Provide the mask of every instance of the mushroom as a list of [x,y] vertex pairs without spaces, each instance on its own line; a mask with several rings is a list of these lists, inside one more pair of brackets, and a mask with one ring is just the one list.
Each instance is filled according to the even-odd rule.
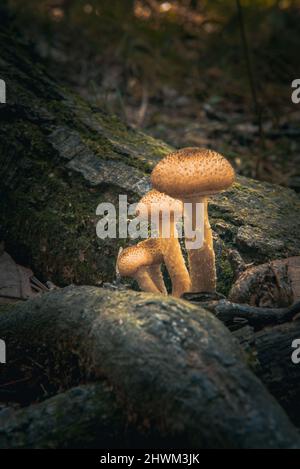
[[136,280],[141,290],[148,292],[167,294],[160,268],[160,266],[163,260],[163,257],[160,251],[160,244],[157,239],[147,239],[134,246],[130,246],[124,249],[120,254],[117,261],[117,265],[119,273],[122,277],[131,277]]
[[[204,230],[202,234],[204,241],[201,248],[193,248],[191,241],[185,233],[193,292],[215,291],[216,285],[215,253],[214,255],[212,232],[208,217],[208,196],[225,190],[231,186],[235,178],[235,173],[230,163],[220,154],[211,150],[199,148],[184,148],[168,155],[157,164],[152,172],[151,179],[154,188],[184,202],[185,221],[194,232],[194,238],[200,234],[201,227],[196,225],[196,216],[199,203],[203,204],[204,212]],[[192,213],[191,218],[186,218],[186,203],[191,203]]]
[[161,255],[160,261],[157,263],[148,266],[147,269],[149,273],[150,277],[161,294],[167,296],[168,293],[165,284],[161,269],[162,257]]
[[179,217],[182,218],[183,206],[182,202],[156,190],[151,190],[141,199],[136,208],[136,213],[143,219],[151,223],[151,228],[155,225],[154,221],[156,221],[158,232],[158,240],[160,243],[160,248],[163,258],[165,264],[170,276],[172,284],[172,296],[179,297],[185,292],[190,291],[191,285],[190,277],[182,253],[176,228],[176,223]]

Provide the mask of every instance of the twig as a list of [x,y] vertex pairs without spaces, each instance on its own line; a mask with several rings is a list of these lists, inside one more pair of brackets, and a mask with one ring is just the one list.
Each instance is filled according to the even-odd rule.
[[49,288],[47,287],[34,276],[33,275],[30,279],[31,283],[32,283],[32,287],[35,287],[39,289],[40,290],[45,291],[49,291]]
[[[242,6],[240,0],[236,0],[241,37],[244,53],[245,60],[247,69],[249,82],[253,101],[254,111],[257,117],[257,121],[259,130],[259,134],[262,148],[264,149],[265,145],[263,129],[262,120],[262,109],[258,101],[256,85],[254,74],[251,61],[248,42],[247,37]],[[261,159],[262,158],[258,157],[256,165],[256,173],[258,172],[259,166]]]
[[201,296],[198,299],[195,293],[191,300],[192,303],[203,307],[214,313],[218,319],[225,323],[230,329],[232,328],[236,329],[247,325],[252,326],[256,331],[265,327],[265,326],[282,324],[293,320],[300,312],[300,301],[289,307],[283,308],[268,308],[256,307],[245,304],[240,304],[231,302],[225,299],[217,300],[213,298],[207,301],[205,297]]
[[148,91],[146,86],[143,86],[142,97],[141,104],[137,114],[137,126],[140,127],[142,126],[144,121],[148,106]]
[[1,388],[17,384],[18,383],[27,381],[31,378],[20,378],[22,379],[15,380],[1,384],[0,383],[0,388]]
[[128,117],[127,113],[126,108],[122,94],[122,93],[119,87],[118,87],[116,91],[117,96],[121,109],[123,116],[125,122],[128,123]]
[[17,297],[12,295],[8,295],[2,294],[0,292],[0,298],[4,298],[14,300],[26,301],[27,299],[28,298],[21,297]]
[[291,321],[300,311],[300,302],[299,302],[292,306],[287,308],[264,308],[232,303],[226,300],[221,300],[215,308],[216,316],[221,320],[227,324],[232,324],[238,319],[246,320],[247,324],[254,327],[255,329],[270,325],[280,324]]

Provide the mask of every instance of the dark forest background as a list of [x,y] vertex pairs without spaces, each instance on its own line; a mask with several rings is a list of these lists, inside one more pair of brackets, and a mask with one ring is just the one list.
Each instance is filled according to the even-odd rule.
[[44,59],[50,72],[71,85],[93,104],[117,114],[128,123],[166,141],[176,147],[189,146],[210,146],[222,152],[231,159],[238,172],[244,175],[285,185],[300,191],[300,106],[291,102],[291,82],[300,76],[299,63],[299,46],[300,2],[296,0],[166,0],[8,0],[12,16],[12,22],[17,23]]

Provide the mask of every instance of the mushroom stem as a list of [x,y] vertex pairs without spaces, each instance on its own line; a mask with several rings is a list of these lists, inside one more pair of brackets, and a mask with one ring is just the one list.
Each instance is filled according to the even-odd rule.
[[152,279],[147,268],[148,267],[140,267],[137,271],[134,277],[138,284],[140,289],[145,292],[160,293],[160,291]]
[[179,298],[183,293],[191,291],[191,283],[190,276],[188,271],[184,260],[179,242],[177,238],[171,237],[171,238],[162,240],[163,247],[164,259],[166,267],[169,273],[172,284],[172,295]]
[[[140,201],[136,208],[136,212],[142,219],[147,220],[151,227],[151,240],[155,238],[159,245],[159,251],[164,262],[168,270],[172,283],[172,294],[179,297],[182,293],[190,291],[191,284],[189,274],[182,254],[177,232],[176,227],[177,220],[182,217],[183,206],[182,201],[173,198],[163,193],[153,189],[146,194]],[[159,287],[162,292],[166,291]],[[159,261],[155,264],[160,264],[160,258]]]
[[182,253],[180,244],[178,239],[174,214],[171,212],[169,230],[169,238],[164,238],[163,236],[162,221],[160,220],[159,234],[161,239],[162,252],[167,270],[168,270],[172,284],[172,296],[179,297],[185,292],[191,291],[191,279]]
[[[192,219],[191,223],[193,231],[201,230],[201,227],[196,227],[196,217],[197,203],[204,203],[204,239],[203,246],[199,249],[191,249],[187,247],[189,267],[192,285],[190,290],[193,292],[212,292],[216,291],[216,278],[215,255],[213,245],[213,241],[212,232],[208,216],[208,202],[206,197],[202,197],[195,200],[191,200],[185,202],[192,202]],[[188,240],[186,237],[186,243]]]
[[153,281],[153,282],[158,289],[163,295],[167,295],[167,291],[165,285],[161,269],[161,264],[157,264],[155,265],[148,266],[148,271],[150,276]]

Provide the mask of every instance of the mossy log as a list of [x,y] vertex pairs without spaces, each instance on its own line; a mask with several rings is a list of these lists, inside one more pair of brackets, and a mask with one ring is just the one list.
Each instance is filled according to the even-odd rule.
[[292,357],[294,350],[292,346],[293,341],[300,338],[300,303],[298,302],[287,308],[265,308],[233,303],[224,299],[208,298],[212,294],[198,293],[188,293],[183,296],[194,304],[211,312],[231,330],[247,353],[248,361],[253,371],[262,381],[286,411],[296,426],[300,428],[300,412],[298,403],[300,396],[300,365],[293,362]]
[[69,287],[43,295],[2,313],[0,317],[0,335],[7,343],[7,363],[3,368],[0,385],[6,384],[7,392],[12,381],[15,394],[18,387],[17,382],[29,383],[31,396],[36,389],[36,399],[41,389],[47,389],[51,385],[54,393],[85,382],[99,380],[109,386],[116,401],[130,423],[146,436],[150,433],[161,435],[161,439],[171,439],[173,447],[219,448],[252,448],[256,447],[275,448],[299,447],[300,441],[297,432],[281,408],[243,361],[240,346],[223,324],[210,313],[185,301],[149,294],[125,291],[117,292],[98,287]]
[[300,409],[299,405],[300,391],[300,364],[294,363],[292,359],[292,355],[295,350],[292,346],[293,341],[300,338],[300,319],[273,327],[267,327],[262,330],[255,333],[252,328],[246,327],[236,332],[235,335],[248,354],[252,363],[255,374],[260,377],[269,390],[287,412],[294,424],[300,427]]
[[7,407],[0,411],[0,449],[19,448],[82,448],[100,447],[105,448],[127,447],[135,441],[139,442],[139,435],[137,431],[130,428],[125,415],[119,408],[112,393],[103,383],[75,387],[65,393],[61,393],[41,403],[17,410]]
[[[0,107],[0,175],[1,181],[0,238],[4,239],[9,253],[20,263],[29,265],[40,278],[62,285],[73,283],[99,284],[103,281],[111,281],[115,273],[115,261],[120,245],[126,244],[127,240],[97,239],[95,227],[98,220],[95,213],[97,205],[101,202],[111,202],[117,204],[119,194],[128,194],[128,202],[136,202],[149,188],[149,174],[156,162],[170,150],[167,145],[129,127],[97,107],[91,106],[52,79],[30,47],[22,42],[18,33],[10,31],[4,20],[0,33],[0,59],[1,77],[7,82],[7,104]],[[240,177],[231,190],[212,199],[209,205],[209,214],[214,233],[218,273],[218,290],[226,294],[231,286],[235,272],[228,253],[235,249],[248,262],[260,263],[271,259],[298,254],[300,238],[300,200],[293,191],[272,185]]]
[[117,401],[113,391],[105,382],[99,382],[74,387],[42,402],[16,410],[10,407],[6,407],[0,410],[0,449],[21,448],[25,449],[90,448],[107,448],[111,449],[118,448],[171,448],[180,444],[173,438],[164,438],[160,433],[140,431],[134,424],[129,421],[128,417]]

